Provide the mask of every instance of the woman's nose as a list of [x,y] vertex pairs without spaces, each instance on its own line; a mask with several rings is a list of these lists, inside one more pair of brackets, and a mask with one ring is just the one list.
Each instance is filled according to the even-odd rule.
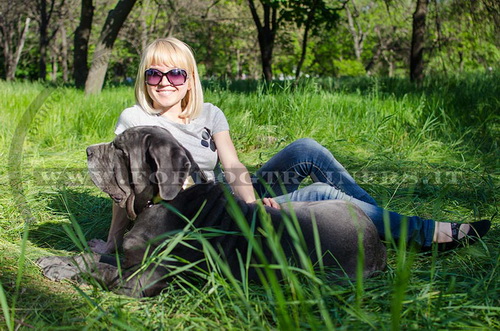
[[168,85],[172,85],[168,79],[166,75],[163,75],[159,85],[165,86]]

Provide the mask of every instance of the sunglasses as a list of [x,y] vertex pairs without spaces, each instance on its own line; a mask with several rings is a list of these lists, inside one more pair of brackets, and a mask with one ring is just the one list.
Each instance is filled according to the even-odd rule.
[[150,68],[145,71],[145,83],[151,86],[155,86],[159,85],[163,78],[165,76],[170,84],[174,86],[178,86],[182,85],[186,82],[187,78],[187,74],[186,70],[182,69],[175,68],[170,70],[166,72],[162,72],[159,70]]

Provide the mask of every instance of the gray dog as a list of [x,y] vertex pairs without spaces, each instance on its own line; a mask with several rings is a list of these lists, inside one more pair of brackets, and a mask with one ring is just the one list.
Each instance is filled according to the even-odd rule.
[[[300,256],[306,254],[314,265],[324,265],[330,274],[355,278],[359,255],[364,257],[363,276],[368,277],[385,268],[386,251],[371,220],[356,205],[343,201],[327,201],[290,203],[282,206],[282,210],[246,203],[235,198],[220,184],[206,181],[202,173],[190,154],[166,129],[150,126],[130,128],[116,137],[113,142],[89,146],[87,150],[89,171],[93,182],[123,208],[127,210],[128,217],[135,221],[132,229],[126,234],[123,244],[123,260],[118,261],[113,257],[96,254],[85,254],[74,257],[47,257],[39,259],[38,263],[46,276],[52,279],[77,278],[84,274],[89,275],[110,290],[135,297],[158,295],[173,277],[188,276],[212,269],[206,258],[206,246],[212,247],[235,277],[258,281],[268,270],[263,266],[278,263],[277,255],[269,243],[272,238],[278,238],[279,246],[290,262],[300,265]],[[190,179],[196,184],[186,189],[182,186]],[[243,266],[247,257],[249,268]],[[358,253],[359,246],[363,248],[363,254]]]

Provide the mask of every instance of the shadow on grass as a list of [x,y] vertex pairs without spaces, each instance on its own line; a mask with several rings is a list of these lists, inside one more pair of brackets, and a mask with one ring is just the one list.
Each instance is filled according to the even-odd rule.
[[[85,327],[85,318],[87,314],[85,301],[82,296],[72,289],[68,283],[53,282],[45,278],[33,268],[26,268],[20,284],[20,288],[15,305],[15,314],[15,321],[16,329],[43,329],[45,330],[59,327],[71,320],[71,328]],[[17,273],[17,258],[13,259],[0,256],[2,267],[0,273],[0,282],[3,286],[8,301],[11,305],[16,294],[15,292]],[[5,322],[0,316],[0,330],[5,326]]]
[[78,223],[88,241],[93,238],[105,239],[110,225],[112,210],[111,211],[112,204],[109,198],[94,196],[89,190],[85,191],[63,188],[51,194],[42,194],[41,198],[47,200],[47,207],[52,215],[61,215],[67,220],[61,221],[48,221],[34,226],[30,229],[29,240],[34,244],[40,247],[61,250],[75,251],[77,248],[63,228],[63,224],[70,224],[72,219]]

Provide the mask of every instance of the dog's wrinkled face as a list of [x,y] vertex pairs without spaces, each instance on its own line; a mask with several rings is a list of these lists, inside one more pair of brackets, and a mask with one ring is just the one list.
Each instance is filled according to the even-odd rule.
[[130,194],[129,190],[130,188],[124,180],[129,178],[127,173],[117,176],[119,169],[114,167],[122,164],[118,160],[118,154],[122,153],[121,151],[117,151],[113,143],[103,143],[90,146],[86,149],[89,173],[94,184],[110,195],[112,199],[121,205],[125,202],[127,195]]
[[122,208],[126,208],[129,219],[135,219],[150,200],[157,194],[164,200],[173,200],[181,190],[186,178],[194,171],[198,169],[189,152],[165,129],[158,127],[146,126],[131,128],[116,136],[113,142],[93,145],[87,148],[87,157],[90,176],[95,185],[108,194]]

